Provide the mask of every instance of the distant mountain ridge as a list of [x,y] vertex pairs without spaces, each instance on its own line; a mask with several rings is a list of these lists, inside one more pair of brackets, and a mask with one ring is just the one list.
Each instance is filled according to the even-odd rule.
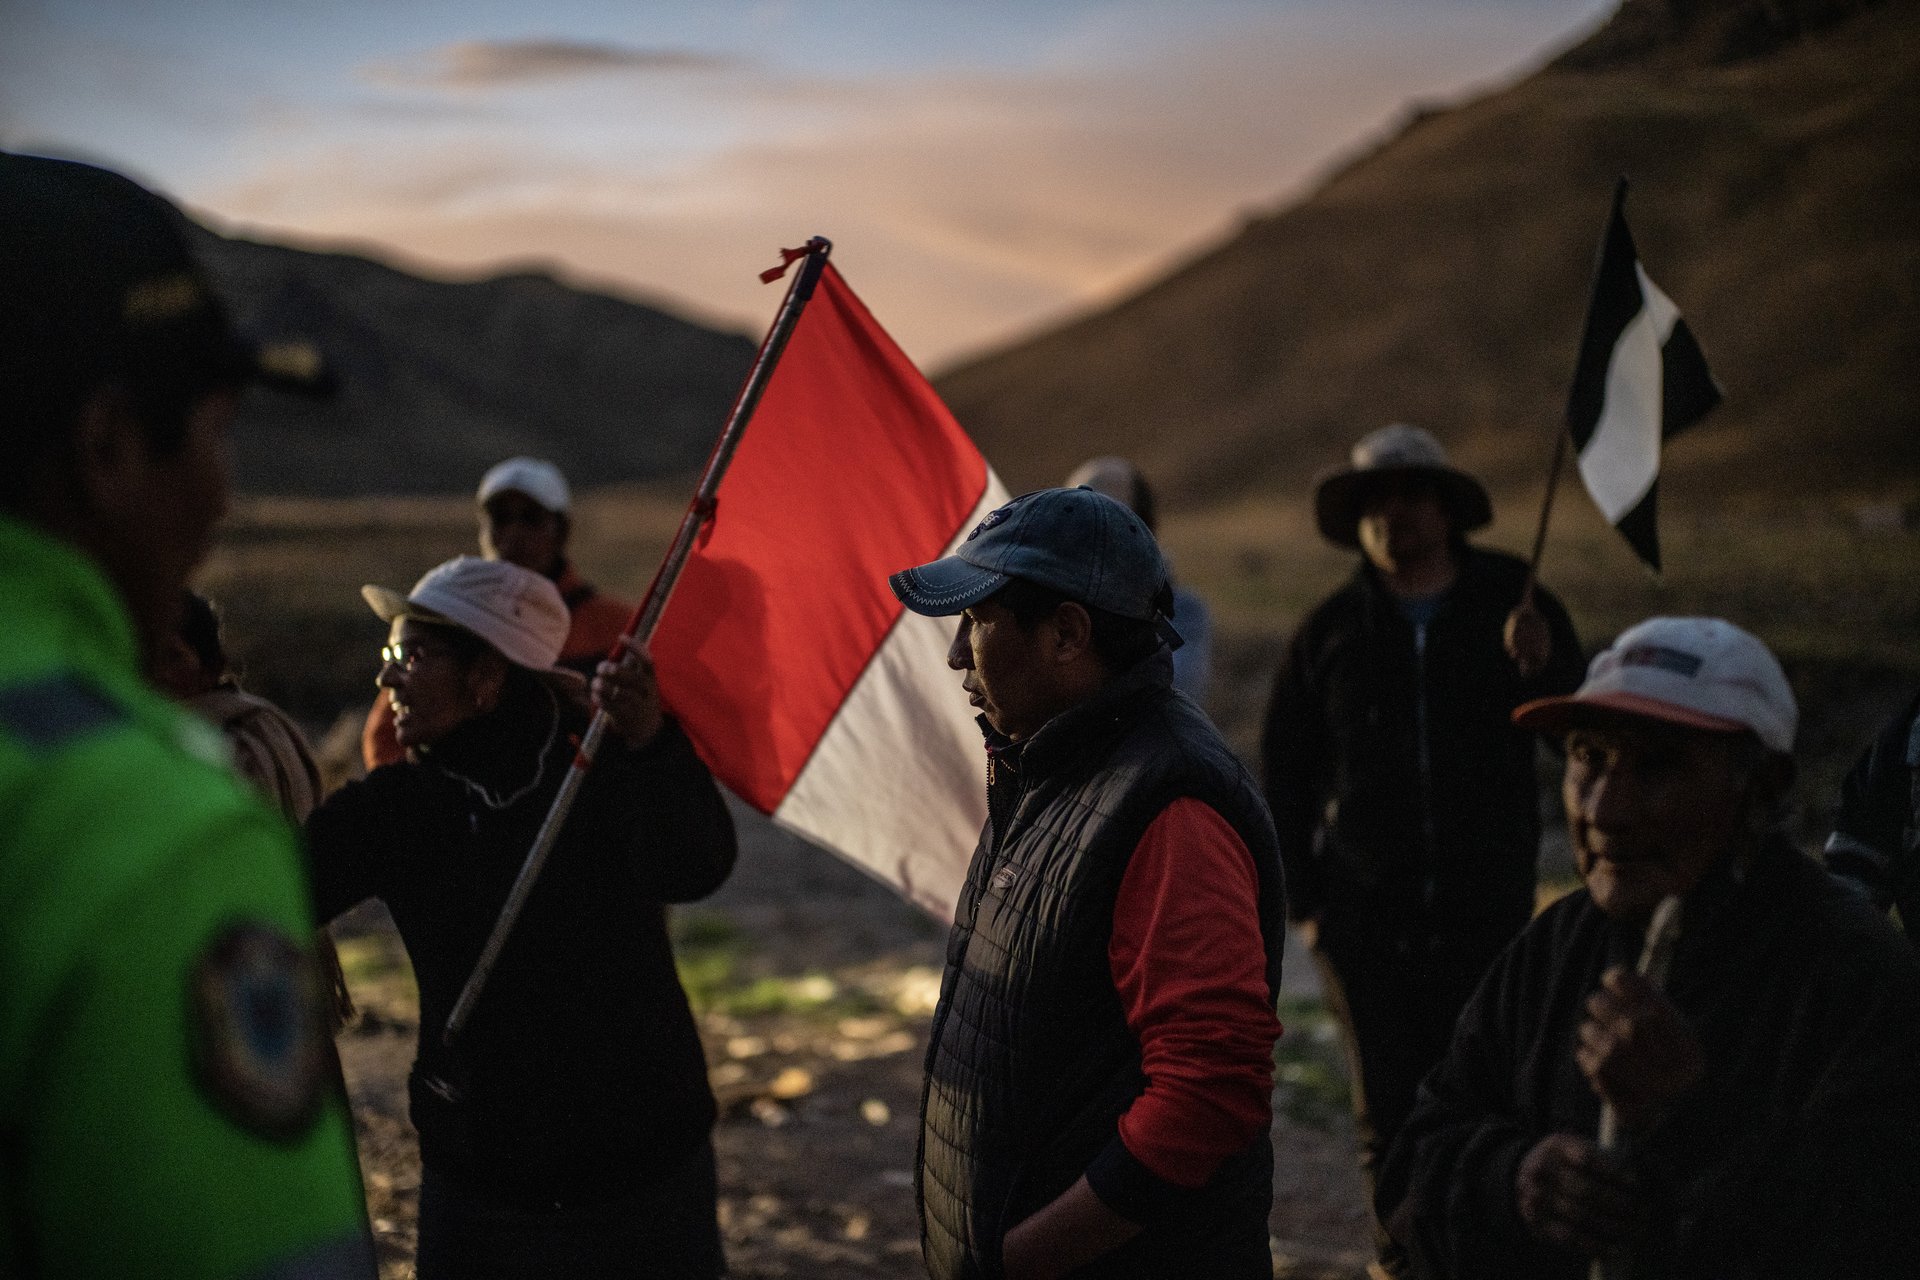
[[1176,503],[1196,507],[1244,496],[1296,497],[1365,430],[1398,419],[1430,426],[1497,487],[1536,485],[1564,404],[1595,251],[1616,175],[1633,180],[1627,211],[1649,273],[1681,307],[1727,393],[1724,405],[1669,450],[1670,475],[1693,477],[1727,499],[1910,497],[1920,493],[1920,120],[1920,2],[1900,0],[1627,0],[1605,26],[1519,83],[1454,108],[1416,112],[1398,135],[1342,168],[1305,199],[1261,219],[1123,302],[942,375],[937,388],[1015,490],[1059,481],[1083,457],[1112,451],[1133,455]]
[[194,248],[245,329],[266,338],[305,338],[318,347],[341,386],[335,398],[317,403],[265,391],[249,394],[234,432],[236,488],[250,493],[320,495],[469,491],[487,466],[516,452],[548,456],[582,486],[691,474],[707,455],[754,355],[754,343],[742,335],[717,332],[649,306],[568,286],[543,274],[523,273],[466,283],[431,281],[353,254],[312,252],[225,236],[199,227]]

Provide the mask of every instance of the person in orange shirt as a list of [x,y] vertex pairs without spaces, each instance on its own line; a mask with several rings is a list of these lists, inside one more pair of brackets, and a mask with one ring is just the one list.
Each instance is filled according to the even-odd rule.
[[[579,575],[565,555],[570,529],[571,491],[559,468],[544,460],[520,455],[497,464],[484,475],[477,490],[480,550],[486,558],[505,561],[543,574],[554,582],[571,613],[571,626],[557,664],[589,676],[624,630],[634,608],[628,602],[603,594]],[[370,708],[362,735],[362,758],[368,771],[406,757],[395,736],[393,710],[383,689]]]

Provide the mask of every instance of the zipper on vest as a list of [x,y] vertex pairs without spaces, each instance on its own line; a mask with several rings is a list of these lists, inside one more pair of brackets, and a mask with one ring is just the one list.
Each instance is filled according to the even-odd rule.
[[990,825],[992,832],[991,851],[992,857],[996,862],[1004,843],[1007,830],[1017,806],[1018,770],[1006,765],[1000,753],[991,753],[988,759],[988,780],[987,789]]
[[988,863],[973,888],[968,914],[970,918],[977,913],[978,904],[998,867],[1008,831],[1021,799],[1021,777],[1017,767],[1005,761],[999,752],[989,751],[987,773],[988,823],[990,832]]

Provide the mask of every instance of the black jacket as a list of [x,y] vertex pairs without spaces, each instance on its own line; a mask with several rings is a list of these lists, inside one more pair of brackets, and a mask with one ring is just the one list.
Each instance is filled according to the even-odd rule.
[[1428,626],[1423,654],[1396,601],[1364,560],[1351,581],[1308,614],[1293,637],[1275,682],[1263,736],[1266,789],[1280,843],[1294,919],[1321,917],[1321,936],[1404,941],[1490,958],[1531,914],[1539,831],[1534,735],[1511,725],[1511,710],[1529,699],[1570,692],[1585,673],[1579,642],[1566,611],[1545,588],[1536,588],[1535,604],[1549,624],[1553,649],[1545,670],[1523,681],[1503,648],[1502,626],[1524,591],[1525,566],[1510,555],[1468,548],[1455,583]]
[[1005,1232],[1088,1174],[1098,1192],[1146,1230],[1077,1274],[1089,1277],[1268,1276],[1267,1225],[1272,1193],[1272,1150],[1264,1130],[1200,1189],[1184,1190],[1160,1181],[1127,1154],[1116,1121],[1145,1088],[1140,1049],[1113,983],[1109,952],[1115,904],[1131,856],[1151,822],[1176,798],[1195,797],[1219,813],[1246,844],[1257,871],[1267,984],[1277,998],[1284,938],[1284,887],[1268,817],[1252,780],[1196,705],[1170,688],[1171,661],[1163,649],[1087,702],[1058,716],[1016,749],[1004,744],[990,771],[988,821],[959,902],[928,1051],[919,1170],[924,1253],[930,1275],[940,1280],[998,1276]]
[[[571,761],[585,719],[527,680],[495,712],[457,728],[417,761],[388,765],[333,794],[307,824],[319,916],[327,920],[372,895],[385,901],[404,939],[421,994],[420,1044],[410,1090],[424,1162],[507,1203],[587,1203],[621,1194],[684,1157],[709,1131],[715,1112],[698,1035],[674,967],[662,903],[696,899],[716,889],[731,869],[737,850],[731,820],[714,782],[674,723],[637,753],[609,735],[451,1059],[439,1036]],[[454,1102],[427,1086],[431,1078],[456,1082],[463,1096]]]
[[[1708,1073],[1634,1149],[1633,1166],[1656,1206],[1655,1239],[1643,1249],[1640,1276],[1731,1280],[1912,1275],[1920,1252],[1920,979],[1913,956],[1885,919],[1784,841],[1764,847],[1741,880],[1723,865],[1687,897],[1666,992],[1704,1041]],[[1424,1276],[1484,1280],[1574,1280],[1587,1274],[1586,1260],[1534,1241],[1517,1216],[1514,1179],[1524,1153],[1551,1132],[1595,1135],[1600,1104],[1571,1057],[1585,1004],[1606,966],[1634,963],[1641,936],[1605,918],[1582,889],[1546,910],[1493,966],[1460,1020],[1449,1054],[1423,1083],[1414,1113],[1393,1144],[1378,1184],[1377,1209]]]
[[1920,698],[1914,700],[1883,729],[1844,780],[1835,828],[1825,847],[1830,870],[1861,887],[1882,911],[1897,904],[1908,939],[1920,939]]

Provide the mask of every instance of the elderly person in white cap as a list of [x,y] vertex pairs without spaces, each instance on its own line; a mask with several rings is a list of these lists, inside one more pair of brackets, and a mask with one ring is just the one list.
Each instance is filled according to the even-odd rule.
[[[1563,795],[1577,864],[1586,886],[1547,909],[1501,957],[1465,1011],[1449,1054],[1427,1079],[1381,1175],[1377,1208],[1424,1276],[1527,1280],[1586,1277],[1592,1258],[1609,1257],[1617,1275],[1808,1278],[1914,1275],[1920,1257],[1920,967],[1887,921],[1785,839],[1777,827],[1792,772],[1796,703],[1779,665],[1758,639],[1718,618],[1657,618],[1630,629],[1598,657],[1575,695],[1533,702],[1515,713],[1520,724],[1564,736],[1567,758]],[[1672,897],[1663,919],[1677,919],[1664,988],[1636,970],[1657,907]],[[1613,1108],[1623,1144],[1605,1152],[1594,1142],[1603,1102]]]
[[[579,575],[566,554],[571,526],[571,493],[565,477],[553,463],[519,455],[495,465],[483,476],[476,493],[481,554],[540,573],[554,583],[568,611],[568,626],[560,650],[559,665],[589,675],[622,633],[632,613],[632,604],[602,593]],[[401,760],[404,751],[396,737],[388,700],[378,696],[370,709],[362,733],[362,759],[368,770]]]
[[[1410,1107],[1419,1081],[1446,1049],[1455,1019],[1486,967],[1532,914],[1540,829],[1535,734],[1509,723],[1510,711],[1531,698],[1570,691],[1579,682],[1583,657],[1570,619],[1554,595],[1536,586],[1526,606],[1527,567],[1512,556],[1470,546],[1465,535],[1492,520],[1491,500],[1476,478],[1452,466],[1438,441],[1419,428],[1397,423],[1366,435],[1353,450],[1351,465],[1322,478],[1315,496],[1318,527],[1326,540],[1362,553],[1353,578],[1302,619],[1276,677],[1263,738],[1266,789],[1286,866],[1290,910],[1314,952],[1328,998],[1344,1032],[1363,1167],[1370,1176]],[[1391,1242],[1381,1236],[1381,1265],[1390,1274],[1400,1270]]]
[[569,624],[566,605],[547,577],[504,561],[462,557],[433,568],[407,594],[369,585],[362,594],[391,629],[378,678],[407,759],[338,790],[307,821],[319,915],[327,920],[371,896],[385,901],[405,941],[420,989],[421,1028],[410,1103],[422,1153],[418,1274],[420,1278],[624,1274],[645,1266],[653,1274],[706,1278],[722,1273],[710,1128],[716,1115],[696,1028],[675,971],[662,904],[700,898],[720,886],[737,854],[732,823],[714,782],[661,704],[646,655],[599,666],[591,694],[613,719],[609,736],[451,1059],[441,1033],[562,780],[585,722],[584,680],[556,665]]

